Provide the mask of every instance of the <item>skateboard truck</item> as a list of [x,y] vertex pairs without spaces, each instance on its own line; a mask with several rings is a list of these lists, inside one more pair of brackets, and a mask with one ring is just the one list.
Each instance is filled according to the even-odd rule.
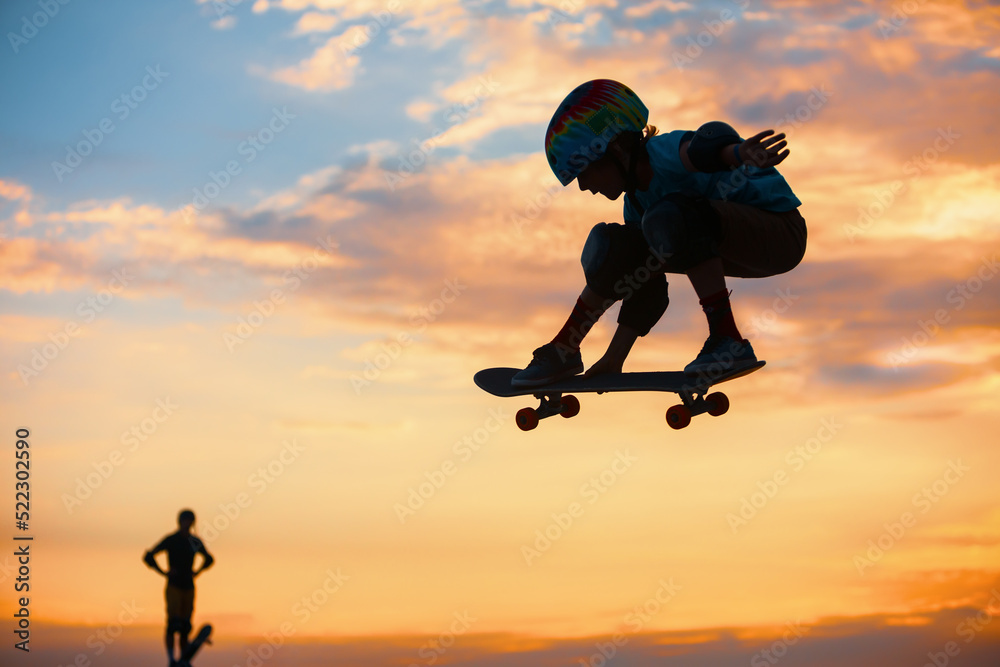
[[560,414],[565,418],[570,418],[580,413],[580,402],[574,395],[563,396],[562,391],[552,393],[537,393],[533,395],[540,400],[539,408],[523,408],[516,413],[515,420],[519,428],[524,431],[532,430],[538,425],[539,420]]
[[728,397],[723,392],[715,392],[705,395],[709,388],[693,386],[683,388],[678,392],[683,404],[671,406],[666,413],[666,420],[669,426],[675,429],[681,429],[689,425],[692,417],[700,414],[707,413],[712,416],[721,416],[728,411],[730,404]]
[[[720,416],[726,413],[730,406],[729,398],[722,392],[705,393],[709,390],[703,386],[694,385],[683,387],[678,393],[683,403],[669,407],[665,415],[668,425],[674,429],[682,429],[690,424],[692,417],[706,413],[712,416]],[[580,413],[580,402],[574,395],[564,395],[560,392],[542,392],[533,395],[541,401],[538,408],[523,408],[516,413],[515,420],[519,428],[524,431],[530,431],[537,427],[540,420],[557,415],[570,418]],[[602,391],[597,394],[607,393]]]

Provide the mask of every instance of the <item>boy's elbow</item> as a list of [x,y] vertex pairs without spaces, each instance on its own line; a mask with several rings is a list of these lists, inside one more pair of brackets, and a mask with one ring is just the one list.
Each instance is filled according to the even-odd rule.
[[725,158],[727,148],[737,143],[742,143],[743,140],[732,126],[720,121],[712,121],[701,126],[693,135],[687,148],[687,155],[689,160],[698,171],[711,173],[731,169],[732,165]]

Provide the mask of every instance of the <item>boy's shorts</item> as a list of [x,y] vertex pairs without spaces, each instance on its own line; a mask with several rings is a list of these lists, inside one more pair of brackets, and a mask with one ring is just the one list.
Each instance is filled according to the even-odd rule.
[[183,619],[190,621],[193,612],[195,591],[193,588],[189,590],[181,589],[169,584],[167,584],[165,592],[167,615],[168,619],[173,618]]
[[722,260],[726,276],[745,278],[767,277],[787,272],[799,264],[805,254],[807,235],[805,220],[796,208],[785,212],[767,211],[739,203],[713,200],[709,203],[719,215],[721,227],[717,245],[718,255]]

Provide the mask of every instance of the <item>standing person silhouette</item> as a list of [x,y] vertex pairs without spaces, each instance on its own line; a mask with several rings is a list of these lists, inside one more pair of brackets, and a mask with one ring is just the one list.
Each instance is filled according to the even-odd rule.
[[[165,641],[171,667],[178,663],[174,658],[174,634],[179,634],[179,657],[183,655],[188,646],[192,626],[191,619],[193,612],[195,592],[194,577],[213,565],[214,559],[206,549],[202,541],[190,531],[196,519],[193,511],[186,509],[178,514],[178,530],[162,539],[157,545],[145,553],[143,560],[147,565],[167,578],[165,594],[166,601],[167,623]],[[166,551],[168,559],[168,570],[164,571],[154,557],[161,551]],[[199,552],[203,558],[201,566],[195,571],[194,566],[194,557]]]

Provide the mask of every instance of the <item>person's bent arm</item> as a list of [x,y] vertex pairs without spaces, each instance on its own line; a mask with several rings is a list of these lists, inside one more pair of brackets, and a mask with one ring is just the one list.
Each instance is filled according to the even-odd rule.
[[621,373],[623,364],[640,334],[630,326],[619,323],[615,333],[604,355],[584,373],[584,377],[588,378],[598,374],[607,373]]

